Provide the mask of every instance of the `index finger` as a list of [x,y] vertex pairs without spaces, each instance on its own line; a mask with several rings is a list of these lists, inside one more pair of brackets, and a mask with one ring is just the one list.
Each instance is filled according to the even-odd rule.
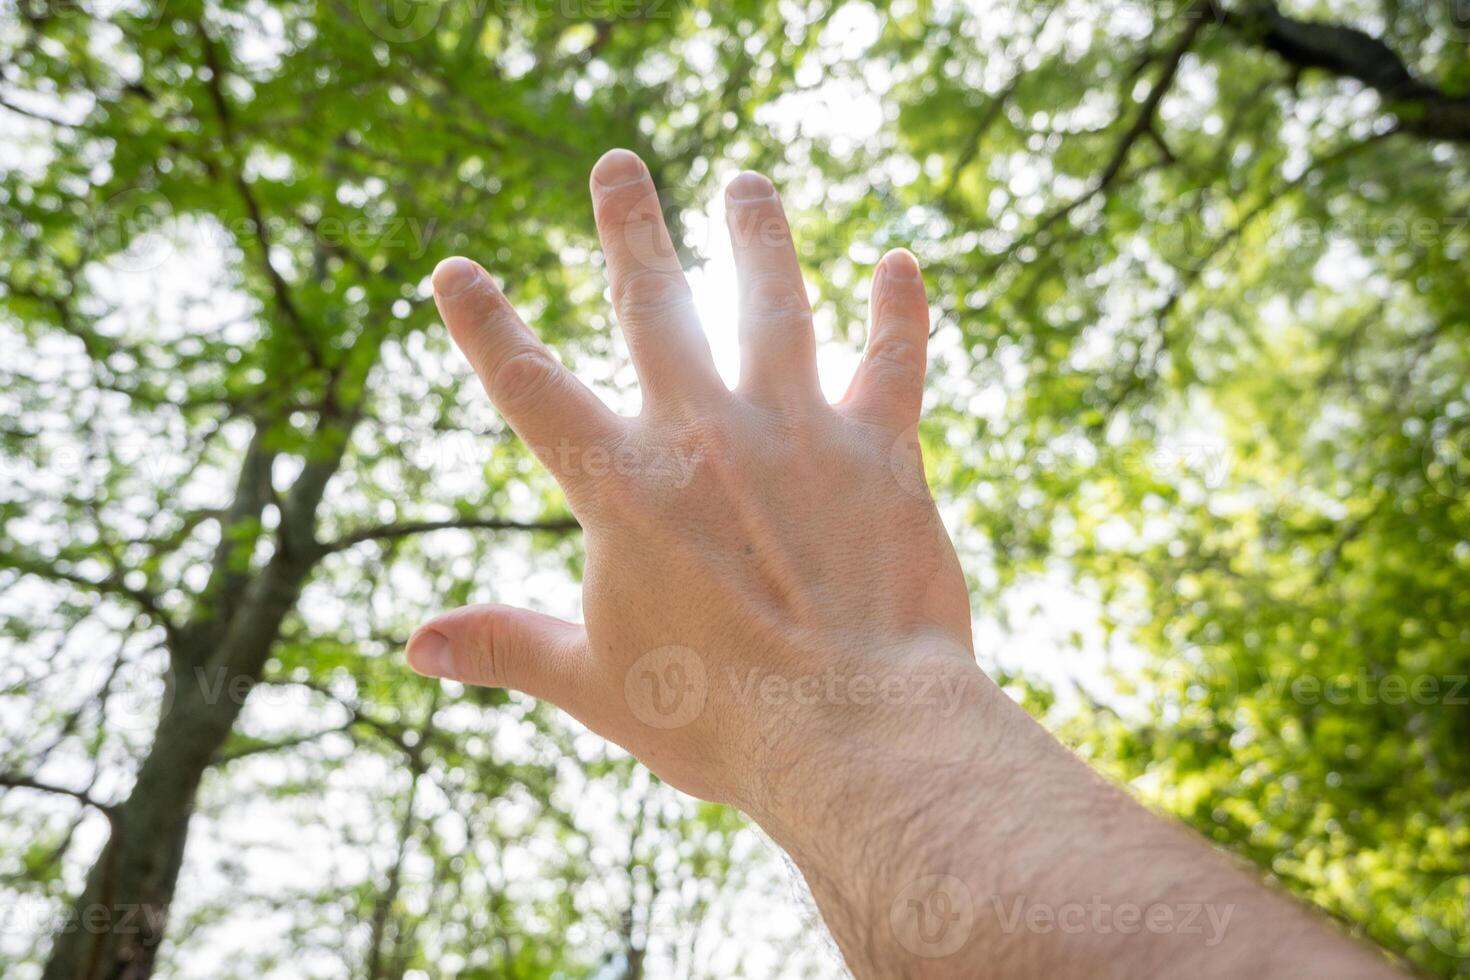
[[593,446],[605,446],[618,439],[623,421],[566,369],[528,328],[486,270],[467,259],[455,256],[438,263],[432,278],[436,304],[454,340],[477,373],[491,399],[511,427],[564,485],[578,470],[570,461]]

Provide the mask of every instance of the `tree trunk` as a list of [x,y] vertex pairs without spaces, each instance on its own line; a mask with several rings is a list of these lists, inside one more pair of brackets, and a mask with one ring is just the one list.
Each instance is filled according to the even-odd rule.
[[195,796],[206,770],[228,737],[314,562],[310,559],[296,563],[280,555],[249,581],[236,611],[212,652],[175,651],[174,701],[157,726],[154,742],[127,800],[114,809],[111,835],[89,874],[85,888],[56,934],[42,980],[143,980],[151,975],[181,868]]
[[146,759],[131,797],[116,810],[111,835],[88,876],[86,886],[57,935],[43,977],[48,980],[139,980],[151,974],[183,856],[194,796],[203,772],[174,767],[173,734]]

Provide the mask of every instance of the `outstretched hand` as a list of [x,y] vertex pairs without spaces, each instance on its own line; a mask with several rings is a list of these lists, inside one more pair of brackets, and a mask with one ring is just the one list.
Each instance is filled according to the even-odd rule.
[[912,709],[975,679],[967,594],[962,574],[925,485],[914,434],[922,399],[929,314],[918,264],[908,251],[889,252],[876,267],[871,294],[872,322],[866,353],[843,400],[831,406],[819,389],[811,309],[781,199],[765,176],[743,172],[727,188],[727,213],[739,279],[741,374],[734,392],[718,376],[647,167],[629,151],[613,150],[592,171],[591,194],[615,307],[643,389],[643,408],[637,419],[617,416],[560,364],[521,320],[489,272],[463,257],[444,260],[432,276],[436,302],[449,329],[504,417],[559,481],[585,533],[584,626],[501,605],[475,605],[440,616],[416,633],[408,648],[409,663],[423,674],[516,689],[551,701],[640,758],[664,779],[694,795],[760,812],[778,810],[784,784],[821,775],[873,739],[888,741],[913,733]]

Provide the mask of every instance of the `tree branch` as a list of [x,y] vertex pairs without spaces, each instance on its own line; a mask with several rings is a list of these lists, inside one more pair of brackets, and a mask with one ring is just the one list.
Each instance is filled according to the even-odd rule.
[[1191,9],[1186,29],[1182,31],[1164,58],[1162,73],[1148,93],[1132,124],[1122,137],[1092,190],[1077,202],[1079,204],[1106,190],[1119,176],[1133,146],[1152,130],[1159,106],[1172,86],[1181,63],[1200,32],[1209,21],[1203,10],[1204,4]]
[[115,818],[115,809],[110,805],[99,802],[86,791],[67,788],[41,782],[30,777],[14,773],[0,773],[0,789],[11,789],[15,788],[26,789],[69,797],[101,812],[111,821]]
[[[365,727],[392,744],[410,758],[422,751],[423,743],[410,744],[405,737],[405,729],[403,725],[374,717],[363,710],[360,703],[348,700],[335,694],[325,685],[309,680],[278,678],[266,678],[261,682],[279,687],[286,686],[302,687],[323,697],[346,710],[349,716],[348,721],[336,730],[346,732],[357,726]],[[218,759],[223,762],[229,759]]]
[[1380,94],[1406,131],[1433,139],[1470,143],[1470,98],[1452,96],[1415,76],[1400,56],[1382,40],[1358,29],[1338,24],[1297,19],[1282,14],[1274,1],[1251,3],[1246,9],[1222,11],[1222,22],[1299,69],[1316,69],[1359,81]]
[[379,540],[391,540],[445,529],[572,532],[580,529],[580,525],[573,517],[555,518],[542,521],[517,521],[500,518],[475,518],[471,517],[436,521],[409,522],[383,525],[362,529],[321,545],[323,554],[340,551],[368,541]]
[[345,732],[358,722],[358,718],[354,716],[343,724],[320,730],[288,736],[278,740],[257,740],[239,737],[236,744],[223,746],[213,759],[213,765],[220,766],[248,757],[298,747],[319,740],[330,734],[337,734]]
[[121,574],[115,573],[103,579],[92,579],[79,573],[64,570],[41,560],[12,553],[0,552],[0,569],[9,568],[23,575],[29,575],[48,581],[66,583],[97,594],[119,596],[130,600],[161,626],[172,642],[178,639],[177,625],[158,603],[157,598],[147,591],[128,586]]
[[[325,366],[321,352],[293,298],[288,284],[274,265],[271,254],[273,246],[268,225],[262,209],[237,161],[232,160],[233,167],[227,176],[245,207],[260,255],[261,266],[280,311],[295,331],[312,366],[321,371]],[[225,148],[232,157],[237,155],[233,118],[223,86],[223,65],[214,41],[201,19],[194,22],[201,41],[205,65],[209,70],[207,85],[220,126]],[[212,171],[217,168],[206,158],[206,164]]]
[[75,129],[76,125],[61,119],[28,109],[0,97],[0,107],[11,112],[58,127],[70,129]]
[[1037,241],[1054,226],[1067,218],[1076,210],[1101,195],[1105,195],[1121,174],[1134,146],[1152,130],[1159,107],[1172,86],[1181,64],[1201,31],[1208,22],[1209,0],[1191,5],[1187,18],[1187,25],[1164,55],[1162,73],[1149,90],[1132,122],[1119,139],[1097,178],[1088,189],[1048,213],[1029,231],[1013,243],[996,264],[991,274],[998,272],[1012,260],[1022,248]]

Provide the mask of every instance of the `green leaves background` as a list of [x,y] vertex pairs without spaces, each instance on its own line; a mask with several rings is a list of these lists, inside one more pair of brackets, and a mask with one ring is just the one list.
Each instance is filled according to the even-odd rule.
[[[867,272],[886,246],[908,243],[926,263],[935,307],[933,395],[922,435],[934,483],[967,565],[987,666],[1086,757],[1359,931],[1441,976],[1469,976],[1469,592],[1466,142],[1423,132],[1468,92],[1470,60],[1448,3],[1153,4],[1104,1],[958,3],[588,3],[22,3],[0,15],[0,104],[9,146],[0,162],[0,405],[1,771],[131,807],[134,774],[193,706],[228,707],[211,660],[231,626],[258,613],[261,584],[292,572],[300,592],[258,656],[222,665],[241,692],[204,770],[159,973],[183,976],[717,976],[834,969],[813,931],[741,910],[732,896],[781,892],[771,859],[733,814],[683,800],[548,708],[500,692],[439,690],[403,670],[400,644],[422,614],[465,601],[506,598],[574,616],[579,544],[554,485],[523,453],[449,350],[424,286],[438,256],[468,253],[500,273],[522,312],[583,376],[615,394],[628,375],[606,304],[584,181],[602,149],[630,145],[652,163],[692,265],[703,259],[695,219],[735,167],[770,170],[795,210],[825,343],[859,342]],[[71,798],[12,787],[0,801],[1,875],[11,914],[0,955],[6,974],[38,975],[60,916],[106,839],[107,817]],[[1385,92],[1279,44],[1282,19],[1363,30],[1435,93]],[[1052,646],[1027,645],[1015,597],[1040,594],[1069,617]],[[332,860],[298,882],[286,870],[302,845]],[[288,943],[251,941],[263,921]],[[847,117],[812,110],[825,92]]]

